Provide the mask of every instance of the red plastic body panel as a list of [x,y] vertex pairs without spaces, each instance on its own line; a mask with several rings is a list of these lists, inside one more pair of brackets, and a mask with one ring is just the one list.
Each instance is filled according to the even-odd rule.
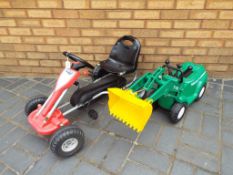
[[58,78],[56,85],[52,93],[52,94],[51,98],[49,98],[47,103],[39,113],[37,112],[43,107],[39,104],[38,107],[35,111],[31,112],[29,116],[28,117],[28,121],[32,127],[38,134],[43,135],[50,135],[57,131],[61,126],[65,126],[70,124],[69,120],[64,117],[62,113],[59,109],[55,109],[55,110],[49,118],[48,116],[49,112],[50,112],[59,98],[63,93],[66,90],[71,87],[74,83],[80,76],[80,72],[70,69],[65,68]]
[[54,89],[53,94],[49,102],[45,107],[42,112],[43,115],[46,116],[52,108],[58,99],[65,90],[71,87],[74,83],[80,76],[80,72],[73,70],[70,69],[69,72],[73,74],[68,78],[70,79],[63,79],[62,76],[67,70],[66,68],[60,75],[57,81],[56,85]]
[[42,114],[36,115],[40,108],[38,108],[38,109],[32,112],[28,117],[28,121],[32,127],[38,134],[43,135],[51,135],[55,132],[62,126],[66,126],[70,124],[69,120],[65,118],[64,117],[62,113],[59,109],[56,109],[51,117],[46,121],[45,116],[41,115]]

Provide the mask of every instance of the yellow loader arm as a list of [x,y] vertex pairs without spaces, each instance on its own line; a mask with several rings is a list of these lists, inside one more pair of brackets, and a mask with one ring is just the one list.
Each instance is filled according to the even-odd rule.
[[124,90],[117,88],[109,88],[108,91],[109,100],[108,103],[109,110],[111,115],[128,126],[134,130],[138,132],[141,132],[144,128],[146,124],[152,113],[153,108],[150,102],[143,100],[139,98],[130,90]]

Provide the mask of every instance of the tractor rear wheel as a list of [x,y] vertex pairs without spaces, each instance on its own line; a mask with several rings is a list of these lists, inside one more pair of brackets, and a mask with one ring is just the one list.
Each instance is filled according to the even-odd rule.
[[37,108],[39,104],[43,105],[47,99],[47,97],[45,96],[39,96],[35,97],[29,100],[25,106],[25,115],[27,116],[36,109],[37,109]]
[[204,85],[201,89],[196,99],[196,101],[199,101],[203,96],[206,90],[206,85]]
[[172,108],[171,110],[170,119],[172,123],[178,123],[183,117],[186,110],[186,106],[184,104],[180,103],[175,103]]
[[74,125],[69,125],[71,126],[66,126],[59,130],[54,134],[50,140],[50,148],[52,152],[61,157],[69,157],[75,154],[81,150],[84,144],[84,134],[82,130],[76,126]]

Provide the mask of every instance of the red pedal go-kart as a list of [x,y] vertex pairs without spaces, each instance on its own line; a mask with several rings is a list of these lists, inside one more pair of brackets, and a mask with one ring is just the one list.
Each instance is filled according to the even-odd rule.
[[[41,96],[33,98],[25,105],[25,113],[28,117],[28,121],[34,130],[39,134],[45,136],[50,136],[50,149],[57,155],[63,157],[69,157],[80,151],[84,144],[84,134],[82,130],[72,123],[66,116],[70,113],[80,108],[88,105],[92,101],[102,95],[107,94],[107,88],[112,87],[122,87],[128,84],[124,75],[135,72],[140,52],[140,44],[138,40],[132,36],[123,36],[115,43],[109,56],[106,60],[102,61],[94,67],[94,66],[74,54],[67,52],[62,52],[67,58],[66,65],[64,69],[57,80],[55,87],[49,97]],[[92,78],[93,82],[84,87],[80,88],[78,87],[71,97],[69,102],[66,103],[59,106],[59,104],[69,88],[74,85],[79,86],[78,80],[84,71],[86,76],[87,72],[80,69],[89,68],[89,74]],[[71,104],[72,108],[62,113],[61,109],[70,104]],[[69,57],[73,62],[68,61]]]

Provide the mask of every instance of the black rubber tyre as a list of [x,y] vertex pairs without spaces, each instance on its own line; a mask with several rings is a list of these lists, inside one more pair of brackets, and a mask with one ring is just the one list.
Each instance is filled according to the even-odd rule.
[[170,117],[170,121],[173,123],[177,123],[182,119],[184,115],[186,110],[186,106],[183,104],[179,103],[175,103],[172,108],[170,112],[171,112]]
[[43,105],[47,99],[47,97],[45,96],[39,96],[35,97],[30,100],[29,100],[25,106],[25,115],[27,116],[33,111],[36,109],[37,109],[38,104],[39,104]]
[[75,154],[81,150],[84,144],[84,134],[82,130],[76,126],[75,125],[71,125],[62,128],[55,133],[51,138],[50,141],[50,148],[52,152],[61,157],[69,157]]
[[203,96],[206,90],[206,85],[204,85],[201,89],[196,99],[196,101],[199,101]]

